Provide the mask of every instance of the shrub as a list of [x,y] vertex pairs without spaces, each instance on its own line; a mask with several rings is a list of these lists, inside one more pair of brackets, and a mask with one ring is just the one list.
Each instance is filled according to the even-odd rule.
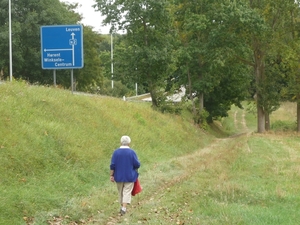
[[297,124],[294,122],[288,121],[284,121],[278,120],[271,124],[271,129],[277,131],[295,131],[297,128]]

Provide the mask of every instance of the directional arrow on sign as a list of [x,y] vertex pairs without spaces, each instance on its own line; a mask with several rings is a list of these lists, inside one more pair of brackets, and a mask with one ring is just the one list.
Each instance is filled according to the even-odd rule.
[[44,49],[44,52],[48,52],[59,51],[70,51],[73,49]]
[[73,65],[75,65],[74,58],[75,60],[74,46],[76,45],[76,41],[75,37],[74,39],[75,35],[73,32],[71,35],[72,37],[72,41],[71,39],[70,43],[72,46],[72,51]]

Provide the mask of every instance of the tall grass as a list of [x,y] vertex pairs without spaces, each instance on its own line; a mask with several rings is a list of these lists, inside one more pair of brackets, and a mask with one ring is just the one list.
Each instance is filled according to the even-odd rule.
[[115,188],[108,180],[110,157],[114,149],[119,146],[120,137],[125,134],[130,135],[132,139],[132,148],[136,150],[142,164],[141,175],[166,159],[192,152],[210,142],[213,138],[180,117],[161,114],[152,110],[149,104],[124,102],[120,99],[74,95],[68,91],[38,86],[30,86],[22,82],[13,82],[0,85],[0,111],[1,115],[0,132],[0,158],[1,162],[0,175],[1,204],[0,209],[0,224],[24,224],[32,220],[37,224],[45,224],[48,219],[57,216],[68,216],[69,220],[78,221],[102,210],[108,210],[115,196]]

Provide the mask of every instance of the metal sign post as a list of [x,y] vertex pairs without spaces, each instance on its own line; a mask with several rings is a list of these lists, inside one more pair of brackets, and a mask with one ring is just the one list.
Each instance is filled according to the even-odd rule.
[[71,89],[73,95],[74,89],[74,83],[73,72],[73,68],[71,71]]
[[11,0],[9,0],[9,59],[10,63],[9,65],[10,81],[12,81],[12,73],[13,75],[12,67],[13,69],[12,62],[13,64],[12,57],[12,29],[11,8]]
[[56,87],[56,70],[54,68],[53,73],[53,77],[54,87]]

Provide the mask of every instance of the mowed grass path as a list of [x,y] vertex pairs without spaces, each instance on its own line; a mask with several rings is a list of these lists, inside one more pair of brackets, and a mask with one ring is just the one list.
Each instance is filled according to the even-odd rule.
[[[145,174],[141,174],[141,181],[144,185],[144,192],[135,198],[132,208],[125,217],[120,217],[114,212],[108,220],[101,220],[101,217],[95,218],[94,223],[99,224],[191,224],[199,225],[208,224],[214,225],[219,224],[237,224],[296,225],[300,222],[300,136],[294,132],[284,133],[271,132],[264,134],[257,134],[248,127],[243,118],[254,120],[253,116],[249,115],[245,116],[245,111],[234,108],[231,113],[231,119],[234,127],[239,127],[243,134],[217,140],[196,152],[162,162]],[[272,119],[276,120],[276,113]],[[250,121],[250,126],[254,121]]]

